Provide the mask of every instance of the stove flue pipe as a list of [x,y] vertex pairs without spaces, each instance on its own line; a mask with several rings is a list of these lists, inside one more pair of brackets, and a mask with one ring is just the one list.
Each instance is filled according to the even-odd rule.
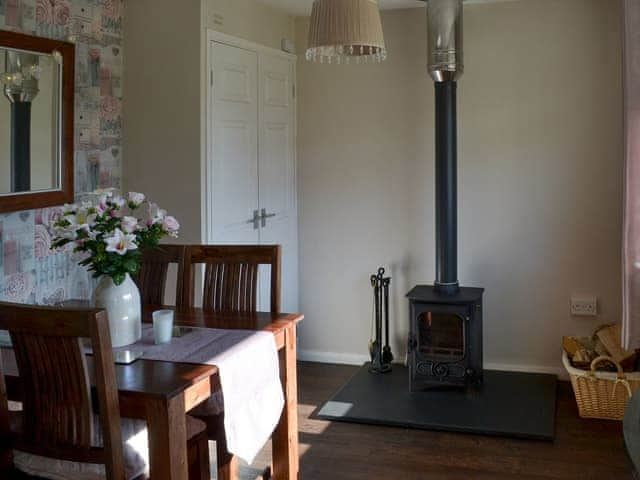
[[461,0],[427,0],[428,36],[428,71],[435,84],[436,130],[435,134],[436,142],[436,272],[435,288],[442,294],[453,295],[459,291],[457,256],[458,252],[457,231],[457,147],[456,82],[463,72],[462,29],[463,8]]

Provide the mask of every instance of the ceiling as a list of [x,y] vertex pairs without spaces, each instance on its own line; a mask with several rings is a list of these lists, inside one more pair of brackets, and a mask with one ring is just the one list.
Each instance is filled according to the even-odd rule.
[[[293,15],[310,15],[313,0],[257,0],[263,3]],[[378,0],[382,9],[396,9],[405,8],[424,7],[426,2],[418,0]],[[487,3],[505,1],[514,1],[512,0],[465,0],[465,3]]]

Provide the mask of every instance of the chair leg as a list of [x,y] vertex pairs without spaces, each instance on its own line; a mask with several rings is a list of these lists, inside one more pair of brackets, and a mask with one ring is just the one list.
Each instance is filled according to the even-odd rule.
[[189,467],[189,480],[210,480],[211,478],[208,441],[208,437],[205,430],[202,433],[196,436],[189,441],[188,449]]
[[222,438],[219,437],[216,441],[217,463],[217,475],[218,480],[238,480],[238,464],[237,459],[233,454],[229,453],[226,446],[226,442],[223,434]]

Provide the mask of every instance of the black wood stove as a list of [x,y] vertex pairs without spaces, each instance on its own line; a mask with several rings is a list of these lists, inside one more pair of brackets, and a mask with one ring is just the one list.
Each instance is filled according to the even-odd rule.
[[454,294],[442,294],[434,286],[417,286],[408,293],[410,304],[409,363],[410,384],[412,392],[439,387],[464,387],[471,384],[479,385],[482,381],[483,357],[482,301],[483,289],[477,288],[461,288]]
[[407,295],[410,302],[410,335],[408,344],[411,391],[446,386],[462,387],[472,384],[479,384],[482,380],[482,288],[460,288],[457,276],[457,129],[456,102],[457,81],[463,71],[462,38],[462,0],[427,0],[429,45],[428,52],[428,68],[435,85],[435,150],[436,196],[435,200],[436,222],[436,279],[433,286],[417,286]]

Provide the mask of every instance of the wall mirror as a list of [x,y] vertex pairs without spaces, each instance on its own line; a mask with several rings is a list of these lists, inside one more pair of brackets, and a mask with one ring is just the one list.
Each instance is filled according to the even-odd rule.
[[73,162],[74,44],[4,31],[0,31],[0,213],[58,205],[73,202]]

